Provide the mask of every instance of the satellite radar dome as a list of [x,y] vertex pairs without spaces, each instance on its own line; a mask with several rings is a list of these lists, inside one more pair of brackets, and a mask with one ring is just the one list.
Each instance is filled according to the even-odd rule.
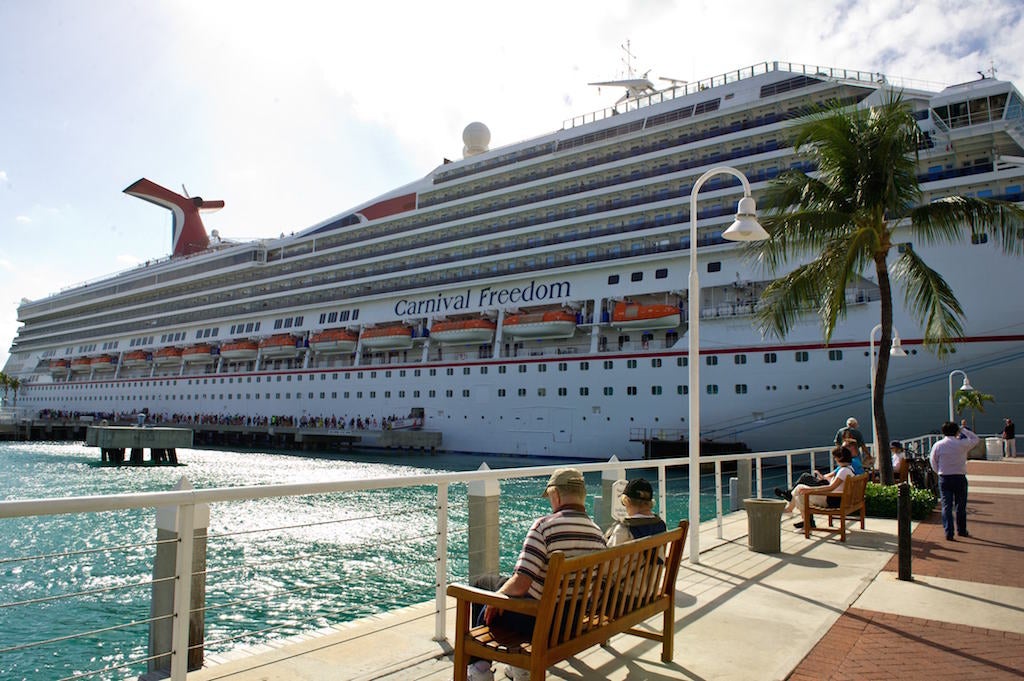
[[463,135],[464,147],[463,151],[465,159],[466,158],[488,151],[488,147],[491,136],[490,132],[486,125],[480,122],[472,122],[464,128]]

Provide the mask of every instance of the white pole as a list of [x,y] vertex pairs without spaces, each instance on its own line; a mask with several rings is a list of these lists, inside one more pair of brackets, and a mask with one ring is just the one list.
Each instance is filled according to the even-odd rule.
[[[701,385],[699,379],[699,340],[700,290],[697,263],[697,196],[700,189],[707,180],[718,174],[731,174],[741,181],[744,193],[734,225],[722,235],[726,238],[749,240],[765,239],[767,235],[754,219],[754,203],[751,197],[749,181],[743,173],[733,167],[719,166],[708,170],[694,183],[690,198],[690,226],[688,300],[688,429],[689,495],[688,517],[692,528],[689,534],[690,548],[690,563],[699,564],[700,504],[700,407]],[[740,223],[741,215],[756,227],[757,233],[748,232],[741,236],[732,236],[728,233]],[[749,208],[749,214],[743,214],[743,208]]]
[[[957,369],[950,372],[948,376],[948,388],[949,410],[949,421],[954,423],[955,415],[953,382],[953,377],[956,373],[962,375],[964,379],[964,383],[969,386],[969,380],[967,374],[962,370]],[[970,389],[969,387],[965,389]]]

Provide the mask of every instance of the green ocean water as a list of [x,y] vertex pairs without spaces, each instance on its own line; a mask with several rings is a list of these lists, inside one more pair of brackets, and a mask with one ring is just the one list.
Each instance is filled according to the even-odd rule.
[[[206,586],[206,654],[214,654],[428,600],[434,598],[436,490],[434,486],[217,504],[211,509]],[[142,510],[0,520],[0,679],[52,680],[124,665],[86,678],[107,679],[137,678],[146,668],[148,625],[156,532],[153,511]],[[97,468],[98,451],[76,443],[0,443],[0,499],[6,500],[170,490],[183,474],[197,488],[223,487],[401,476],[477,469],[483,458],[465,455],[394,455],[364,452],[311,456],[276,452],[179,450],[180,467]],[[502,571],[509,572],[529,523],[549,507],[538,495],[543,481],[529,478],[503,482],[500,514]],[[468,513],[464,485],[452,485],[449,491],[449,579],[464,580],[468,565],[465,530]],[[668,523],[675,524],[686,509],[686,476],[669,479]],[[553,464],[547,460],[512,458],[486,461],[491,468]],[[702,516],[713,516],[713,498],[703,498]],[[587,475],[590,491],[599,490],[599,475]],[[69,636],[74,638],[23,648],[30,643]],[[57,601],[45,598],[73,593],[78,595]],[[134,622],[112,630],[95,631]]]

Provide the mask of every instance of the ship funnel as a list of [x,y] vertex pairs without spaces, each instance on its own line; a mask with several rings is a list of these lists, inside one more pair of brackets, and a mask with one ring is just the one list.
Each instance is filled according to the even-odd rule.
[[147,179],[143,178],[124,189],[125,193],[142,199],[172,211],[172,257],[179,257],[201,252],[209,248],[210,241],[201,219],[199,213],[217,211],[225,206],[222,200],[208,201],[198,197],[188,197],[178,194]]

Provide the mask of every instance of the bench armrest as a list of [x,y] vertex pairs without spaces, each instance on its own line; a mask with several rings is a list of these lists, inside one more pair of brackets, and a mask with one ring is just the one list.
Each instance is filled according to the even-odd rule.
[[450,584],[447,588],[447,595],[455,598],[460,601],[481,604],[508,611],[530,615],[535,617],[538,611],[539,601],[531,598],[512,598],[503,594],[461,584]]

